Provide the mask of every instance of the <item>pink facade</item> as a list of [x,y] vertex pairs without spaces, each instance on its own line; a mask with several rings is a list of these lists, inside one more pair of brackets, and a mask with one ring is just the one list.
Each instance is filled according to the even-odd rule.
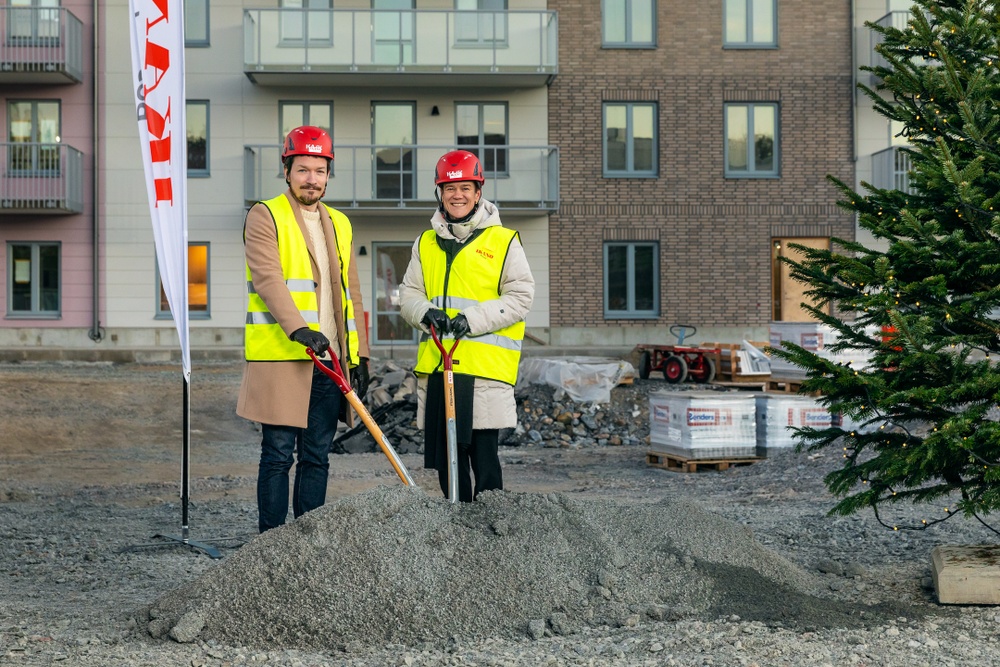
[[0,168],[0,322],[0,329],[96,328],[94,307],[95,275],[95,240],[94,171],[95,147],[94,16],[96,1],[64,0],[59,8],[0,6],[0,32],[8,37],[0,48]]

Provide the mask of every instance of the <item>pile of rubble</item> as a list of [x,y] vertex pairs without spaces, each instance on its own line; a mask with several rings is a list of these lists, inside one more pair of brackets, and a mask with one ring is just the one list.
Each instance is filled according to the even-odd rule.
[[[582,403],[574,401],[561,388],[543,384],[519,384],[515,392],[518,414],[518,426],[501,434],[501,446],[578,448],[583,447],[647,445],[649,432],[649,393],[662,390],[681,391],[707,388],[696,384],[668,385],[664,380],[627,378],[625,382],[613,387],[608,403]],[[423,433],[416,425],[416,376],[405,362],[372,360],[371,385],[363,402],[396,451],[402,453],[423,453]],[[359,419],[356,427],[340,431],[333,445],[333,453],[359,453],[379,451],[376,442]]]

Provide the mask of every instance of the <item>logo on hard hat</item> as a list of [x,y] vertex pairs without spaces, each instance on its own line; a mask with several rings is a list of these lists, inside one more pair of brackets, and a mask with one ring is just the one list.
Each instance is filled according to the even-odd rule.
[[313,153],[323,153],[323,146],[316,144],[309,144],[307,143],[305,147],[308,152]]
[[460,171],[450,171],[446,172],[448,178],[456,179],[457,178],[461,178],[463,175],[463,171],[459,170]]

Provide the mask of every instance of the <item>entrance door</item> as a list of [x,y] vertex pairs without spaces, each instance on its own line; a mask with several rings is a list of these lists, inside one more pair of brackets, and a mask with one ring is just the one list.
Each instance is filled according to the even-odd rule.
[[815,321],[814,317],[802,307],[803,302],[812,303],[812,299],[804,293],[810,286],[792,279],[791,274],[791,267],[779,261],[778,257],[787,257],[795,261],[800,261],[804,258],[801,252],[788,247],[792,243],[812,248],[830,249],[829,238],[772,238],[772,288],[773,298],[772,321],[803,322]]
[[373,342],[377,344],[416,344],[418,331],[404,321],[400,315],[399,287],[410,259],[412,243],[373,243],[372,248],[375,258],[375,267],[373,291],[375,298],[375,307],[373,327]]

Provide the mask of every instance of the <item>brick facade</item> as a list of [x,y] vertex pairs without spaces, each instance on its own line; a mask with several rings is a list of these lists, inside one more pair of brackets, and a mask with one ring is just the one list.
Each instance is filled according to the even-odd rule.
[[[662,327],[682,321],[702,327],[764,327],[771,319],[771,242],[773,237],[854,237],[854,217],[835,206],[839,194],[826,178],[829,174],[853,185],[851,17],[849,0],[824,1],[821,12],[813,0],[778,0],[778,49],[733,49],[722,48],[722,0],[695,2],[657,1],[657,47],[653,49],[605,49],[601,47],[601,0],[549,0],[548,7],[560,13],[560,72],[549,89],[550,142],[560,147],[561,207],[550,220],[551,327]],[[658,320],[604,320],[602,243],[612,240],[657,240],[660,246],[660,316]],[[603,178],[602,173],[602,101],[658,101],[658,178]],[[779,103],[780,179],[724,178],[723,104],[748,101]]]

